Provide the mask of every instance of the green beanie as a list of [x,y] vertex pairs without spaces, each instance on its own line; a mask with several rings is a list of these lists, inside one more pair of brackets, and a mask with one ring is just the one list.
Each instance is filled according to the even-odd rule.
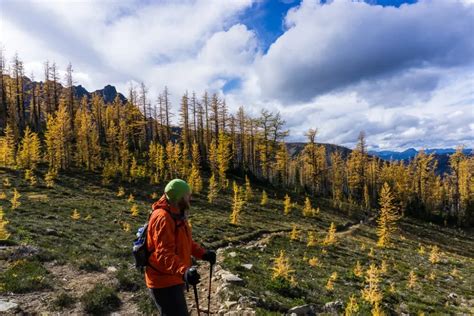
[[186,193],[191,192],[191,188],[190,187],[184,180],[178,179],[173,179],[166,185],[165,189],[165,193],[167,197],[170,202],[176,202],[180,200]]

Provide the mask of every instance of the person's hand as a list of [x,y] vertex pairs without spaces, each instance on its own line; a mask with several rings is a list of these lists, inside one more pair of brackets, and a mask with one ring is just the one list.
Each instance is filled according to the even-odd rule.
[[183,277],[183,278],[186,283],[194,286],[200,282],[200,276],[198,272],[197,273],[197,269],[195,266],[191,266],[191,267],[187,269]]
[[216,262],[216,252],[212,250],[207,250],[202,257],[202,260],[207,261],[212,265],[214,265]]

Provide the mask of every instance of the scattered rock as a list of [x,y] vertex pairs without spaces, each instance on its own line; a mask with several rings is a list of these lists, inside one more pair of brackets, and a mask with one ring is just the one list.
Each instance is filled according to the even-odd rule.
[[226,273],[222,274],[222,279],[224,282],[231,283],[239,283],[243,282],[243,279],[233,274],[228,272],[229,273]]
[[9,259],[14,261],[17,260],[36,255],[40,252],[39,248],[33,246],[27,245],[22,245],[18,247],[10,254]]
[[342,310],[343,306],[343,302],[339,300],[337,300],[335,301],[326,303],[323,308],[324,308],[324,311],[330,313],[337,313]]
[[316,315],[316,308],[314,304],[305,304],[307,305],[302,305],[294,307],[289,310],[288,311],[287,315],[304,316]]
[[408,312],[408,308],[409,309],[407,304],[403,302],[399,305],[399,310],[401,313]]
[[232,252],[228,253],[228,256],[233,258],[237,256],[236,252]]
[[459,297],[458,296],[456,293],[452,292],[448,294],[447,298],[450,300],[455,300]]
[[247,269],[248,270],[252,269],[253,265],[254,264],[242,264],[241,266]]
[[12,301],[8,301],[6,300],[0,299],[0,313],[6,312],[10,311],[11,312],[18,309],[18,304]]
[[46,235],[59,237],[61,235],[54,229],[50,228],[46,228],[45,232],[46,234]]
[[108,268],[107,266],[107,272],[109,272],[113,273],[117,271],[117,268],[113,266],[109,266]]
[[232,307],[237,305],[239,303],[236,301],[228,301],[224,302],[224,304],[228,310],[229,309],[232,308]]
[[258,297],[250,296],[241,296],[238,300],[238,304],[243,307],[245,308],[249,307],[253,307],[257,306],[258,301],[259,301]]

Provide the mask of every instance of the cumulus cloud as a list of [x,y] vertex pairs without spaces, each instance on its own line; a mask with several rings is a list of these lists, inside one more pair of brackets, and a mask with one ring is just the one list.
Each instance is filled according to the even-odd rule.
[[[465,6],[455,1],[423,1],[410,5],[403,5],[399,8],[370,5],[364,2],[356,2],[341,0],[325,4],[309,0],[289,12],[285,20],[288,29],[270,48],[257,65],[262,91],[265,96],[291,102],[306,102],[318,95],[340,89],[368,80],[372,81],[391,80],[405,76],[406,71],[421,71],[428,67],[449,67],[472,63],[474,56],[474,39],[465,32],[473,26],[474,12],[472,6]],[[435,86],[436,74],[416,77],[420,85]]]

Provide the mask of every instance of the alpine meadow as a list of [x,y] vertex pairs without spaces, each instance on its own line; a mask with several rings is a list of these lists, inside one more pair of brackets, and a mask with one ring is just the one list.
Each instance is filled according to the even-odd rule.
[[474,20],[474,3],[469,0],[436,1],[424,0],[325,1],[311,0],[150,1],[136,0],[22,1],[0,0],[0,315],[10,315],[474,315],[474,39],[469,29]]

